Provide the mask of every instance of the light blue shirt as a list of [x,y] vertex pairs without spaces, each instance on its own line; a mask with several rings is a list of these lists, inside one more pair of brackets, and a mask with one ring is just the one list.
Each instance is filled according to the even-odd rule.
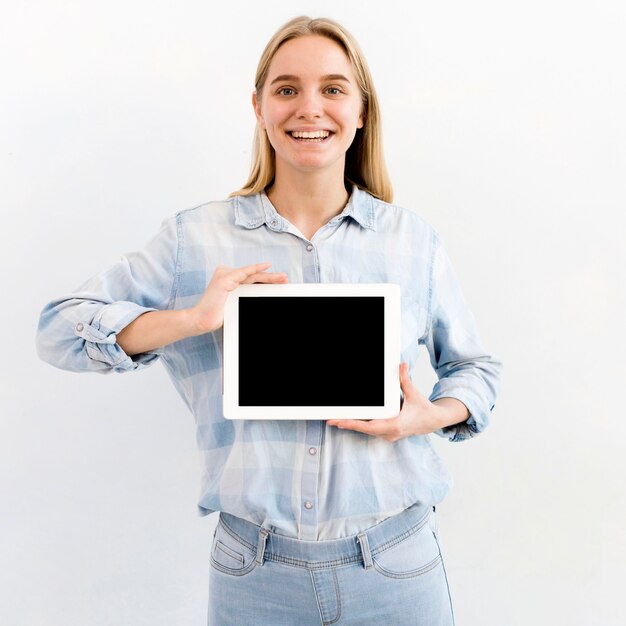
[[[72,371],[125,372],[148,366],[160,359],[196,421],[198,445],[204,462],[199,508],[204,515],[219,509],[289,536],[310,540],[336,538],[356,533],[416,503],[425,509],[442,501],[450,486],[452,478],[426,436],[413,436],[394,442],[328,426],[322,421],[270,420],[227,420],[222,416],[222,330],[178,341],[153,352],[129,357],[116,342],[116,334],[145,311],[189,308],[198,302],[218,264],[234,267],[269,261],[273,271],[286,273],[290,283],[399,283],[402,296],[401,359],[413,367],[424,345],[438,378],[429,399],[452,397],[464,403],[471,414],[467,421],[437,433],[457,442],[479,434],[489,422],[499,384],[501,365],[483,348],[474,322],[437,232],[413,211],[380,201],[355,187],[343,212],[332,219],[308,240],[275,210],[265,194],[213,202],[180,212],[164,221],[158,234],[140,251],[126,255],[72,293],[51,302],[42,311],[36,340],[40,357],[55,366]],[[337,337],[328,337],[329,342],[352,330],[350,320],[337,320]],[[280,320],[262,332],[280,332]]]

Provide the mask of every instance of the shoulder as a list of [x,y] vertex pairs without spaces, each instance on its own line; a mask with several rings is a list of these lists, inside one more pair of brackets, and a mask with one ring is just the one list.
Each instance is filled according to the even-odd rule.
[[225,220],[230,216],[234,215],[238,203],[236,197],[219,200],[208,201],[198,205],[180,210],[172,214],[168,219],[179,223],[206,222]]
[[248,227],[258,225],[264,220],[265,216],[261,194],[249,196],[234,196],[219,200],[208,201],[192,207],[180,210],[172,214],[163,221],[163,226],[177,231],[179,239],[191,242],[199,238],[206,239],[212,236],[230,236],[241,226]]
[[440,238],[439,234],[435,227],[420,215],[419,211],[402,204],[386,202],[377,198],[366,192],[360,191],[363,201],[369,205],[374,228],[380,232],[416,238],[424,242],[431,242],[431,245],[437,245]]
[[226,227],[241,226],[248,228],[258,226],[266,219],[267,209],[263,201],[263,193],[246,196],[240,195],[232,196],[222,200],[211,201],[177,212],[173,217],[182,227],[191,226],[213,225]]

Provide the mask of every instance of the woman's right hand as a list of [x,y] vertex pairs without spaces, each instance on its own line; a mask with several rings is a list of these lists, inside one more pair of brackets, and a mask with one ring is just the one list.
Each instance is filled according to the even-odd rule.
[[117,342],[125,353],[130,356],[151,351],[179,340],[213,331],[221,327],[223,323],[224,305],[228,294],[241,284],[254,283],[288,283],[287,275],[283,273],[272,273],[265,271],[271,266],[269,262],[237,268],[218,266],[199,302],[191,308],[179,310],[160,310],[143,313],[117,334]]
[[288,282],[287,274],[281,272],[277,273],[266,272],[272,264],[268,262],[236,268],[221,266],[217,267],[203,295],[198,303],[188,311],[198,334],[202,334],[216,330],[223,325],[224,307],[228,294],[242,284],[261,283],[281,284]]

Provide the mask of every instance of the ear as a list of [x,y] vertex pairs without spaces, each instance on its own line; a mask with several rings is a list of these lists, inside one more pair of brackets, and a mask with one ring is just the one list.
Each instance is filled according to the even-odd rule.
[[362,129],[365,123],[365,113],[363,109],[365,107],[362,107],[361,112],[358,119],[357,125],[357,129]]
[[257,98],[257,93],[255,89],[252,94],[252,103],[256,118],[257,118],[257,122],[260,128],[265,129],[265,123],[261,111],[260,101]]

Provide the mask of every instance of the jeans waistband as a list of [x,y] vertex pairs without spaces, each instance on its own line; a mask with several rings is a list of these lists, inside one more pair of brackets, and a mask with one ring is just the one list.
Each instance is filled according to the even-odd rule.
[[261,565],[265,559],[313,568],[361,562],[367,570],[372,566],[371,559],[379,553],[395,545],[421,529],[428,521],[433,508],[417,504],[355,535],[337,539],[317,541],[304,541],[274,533],[269,530],[243,519],[221,512],[219,523],[230,533],[235,535],[240,542],[256,553],[257,562]]

